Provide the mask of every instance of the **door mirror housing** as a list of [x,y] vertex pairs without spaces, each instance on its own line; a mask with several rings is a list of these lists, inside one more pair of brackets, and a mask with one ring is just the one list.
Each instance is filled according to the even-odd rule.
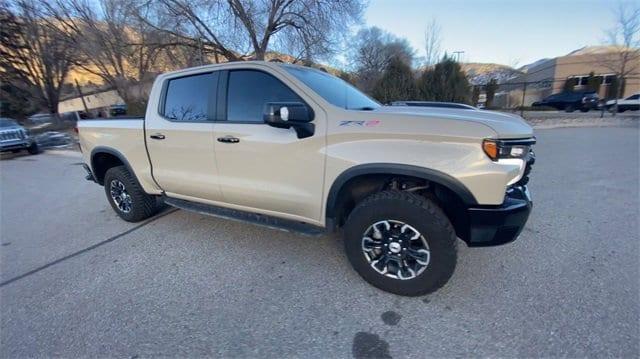
[[265,105],[263,116],[265,123],[272,127],[281,128],[293,128],[296,132],[299,138],[304,138],[312,136],[315,130],[315,126],[312,122],[314,117],[312,111],[306,104],[298,102],[270,102]]

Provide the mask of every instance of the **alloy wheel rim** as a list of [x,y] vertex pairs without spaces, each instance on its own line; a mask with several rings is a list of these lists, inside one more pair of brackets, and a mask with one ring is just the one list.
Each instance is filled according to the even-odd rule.
[[401,221],[395,220],[381,220],[368,227],[362,236],[362,250],[365,258],[371,267],[377,272],[383,275],[394,279],[405,280],[416,278],[428,267],[430,260],[430,250],[426,239],[417,229]]
[[125,186],[121,181],[115,179],[110,182],[110,194],[112,199],[116,205],[119,210],[124,213],[129,213],[132,208],[132,201],[131,197],[128,193]]

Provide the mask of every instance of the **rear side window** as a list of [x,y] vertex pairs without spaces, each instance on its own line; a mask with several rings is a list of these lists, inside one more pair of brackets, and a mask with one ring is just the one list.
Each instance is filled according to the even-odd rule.
[[263,123],[263,113],[265,104],[269,102],[304,102],[301,98],[288,87],[279,80],[271,75],[260,71],[250,70],[238,70],[229,72],[227,102],[227,120],[231,122],[248,122]]
[[217,82],[219,74],[215,72],[172,79],[168,81],[167,85],[163,110],[163,115],[169,119],[175,121],[202,121],[213,120],[212,116],[215,112],[215,105]]

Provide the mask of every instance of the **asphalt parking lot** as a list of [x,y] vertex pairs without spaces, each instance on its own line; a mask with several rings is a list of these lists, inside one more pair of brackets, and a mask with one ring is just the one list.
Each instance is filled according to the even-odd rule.
[[307,237],[171,209],[141,225],[122,222],[108,205],[101,187],[84,180],[79,158],[71,154],[50,152],[35,156],[8,157],[0,161],[0,356],[4,358],[51,356],[70,357],[202,357],[458,357],[481,356],[508,357],[638,357],[640,353],[639,130],[636,126],[596,128],[568,128],[537,131],[537,161],[530,186],[534,201],[534,212],[518,241],[501,247],[470,249],[461,244],[457,272],[443,289],[426,297],[408,298],[385,293],[368,285],[351,269],[342,251],[342,240],[336,237]]

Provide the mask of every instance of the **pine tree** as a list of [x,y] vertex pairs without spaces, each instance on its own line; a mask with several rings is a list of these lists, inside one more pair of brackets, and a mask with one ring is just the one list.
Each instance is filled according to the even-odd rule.
[[393,101],[404,100],[414,100],[416,97],[416,88],[414,76],[410,67],[403,60],[398,57],[393,57],[390,61],[380,80],[378,80],[372,92],[373,97],[383,103],[389,103]]
[[493,106],[493,102],[494,100],[495,94],[499,86],[496,79],[492,78],[487,84],[485,89],[486,93],[486,103],[485,107],[489,108]]
[[430,68],[425,69],[418,82],[419,99],[423,100],[442,101],[448,102],[469,103],[471,98],[470,89],[470,85],[460,65],[454,60],[445,55],[441,62]]
[[480,86],[473,86],[471,101],[471,105],[476,106],[477,106],[479,100],[480,92]]

